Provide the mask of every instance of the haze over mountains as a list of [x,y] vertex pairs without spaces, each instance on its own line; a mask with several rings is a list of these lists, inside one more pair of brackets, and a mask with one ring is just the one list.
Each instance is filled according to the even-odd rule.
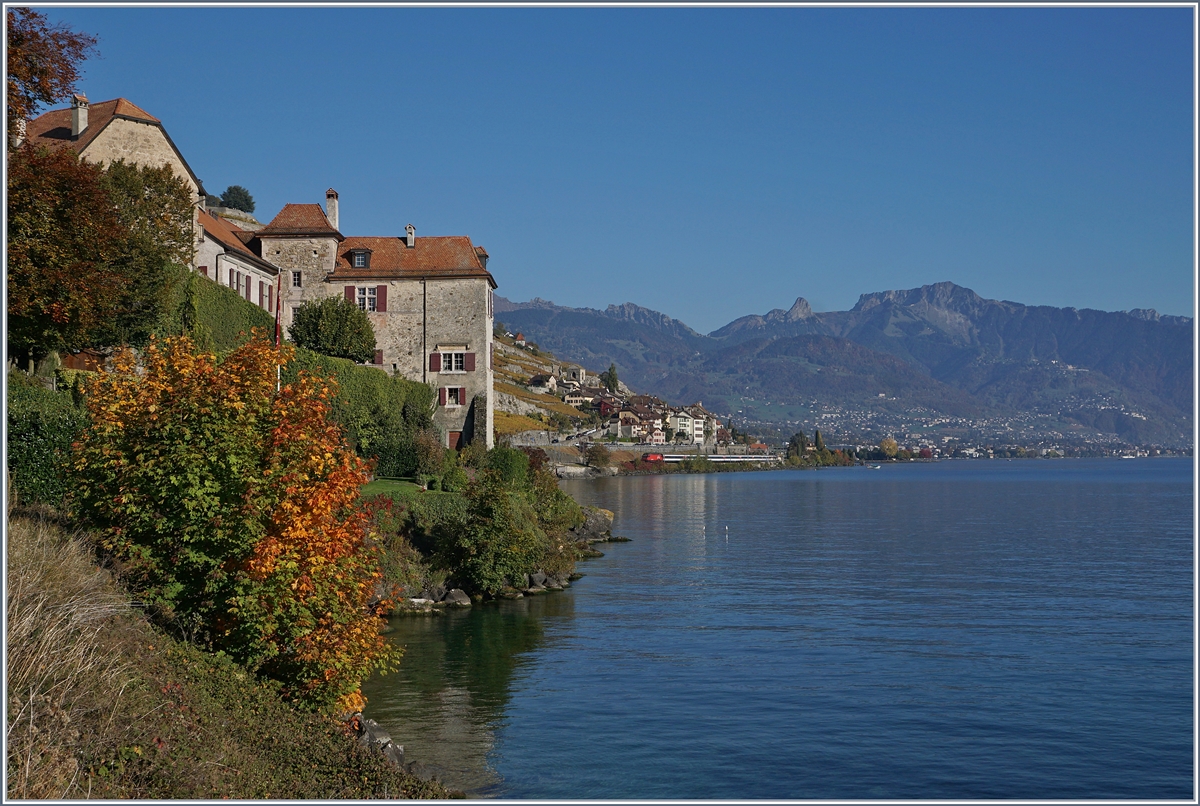
[[662,313],[628,303],[603,310],[561,307],[538,298],[523,304],[496,297],[496,319],[559,356],[599,370],[614,362],[629,386],[679,404],[700,401],[711,410],[751,422],[779,425],[781,432],[800,424],[851,438],[869,439],[887,433],[940,437],[1105,443],[1117,441],[1184,448],[1192,443],[1192,319],[1142,309],[1122,313],[1031,305],[985,299],[968,289],[946,282],[914,289],[863,294],[852,310],[816,313],[802,297],[789,308],[742,317],[705,336]]

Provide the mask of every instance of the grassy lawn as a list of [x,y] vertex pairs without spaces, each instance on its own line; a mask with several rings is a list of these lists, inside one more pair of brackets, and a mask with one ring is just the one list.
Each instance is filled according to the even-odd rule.
[[377,479],[363,486],[361,494],[364,498],[380,494],[384,494],[405,496],[413,494],[421,490],[420,486],[412,481],[393,479]]

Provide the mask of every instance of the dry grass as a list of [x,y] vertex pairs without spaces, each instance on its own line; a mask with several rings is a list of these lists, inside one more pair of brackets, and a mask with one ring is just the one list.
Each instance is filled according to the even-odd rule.
[[84,778],[73,748],[86,730],[93,735],[111,729],[129,676],[129,662],[120,654],[111,652],[114,619],[130,610],[127,601],[113,585],[108,574],[97,568],[84,542],[66,535],[46,517],[19,517],[8,521],[7,659],[8,681],[8,796],[18,798],[58,798],[86,796],[88,790],[79,788]]
[[96,567],[85,539],[66,533],[48,513],[22,512],[8,518],[8,719],[7,795],[9,799],[117,798],[191,799],[242,798],[359,799],[377,797],[449,797],[447,789],[387,766],[380,755],[364,751],[346,735],[344,726],[324,716],[299,712],[279,699],[276,689],[262,684],[230,659],[169,638],[142,618],[110,576]]

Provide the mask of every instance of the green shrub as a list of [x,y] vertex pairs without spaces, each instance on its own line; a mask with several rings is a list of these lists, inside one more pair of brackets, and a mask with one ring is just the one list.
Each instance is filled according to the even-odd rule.
[[501,445],[489,451],[485,460],[485,467],[498,475],[502,483],[512,487],[522,486],[526,483],[529,464],[529,456],[520,450]]
[[[297,347],[295,359],[283,370],[283,383],[291,382],[302,370],[337,380],[339,397],[332,414],[333,419],[345,428],[347,438],[362,457],[376,460],[375,474],[390,477],[408,477],[417,473],[420,462],[420,439],[431,426],[434,392],[427,385],[390,375],[377,368],[358,366],[347,360],[322,355]],[[430,472],[441,467],[439,454],[438,463]]]
[[43,387],[41,383],[18,371],[11,371],[8,376],[7,405],[7,464],[13,491],[21,502],[60,505],[73,484],[71,480],[71,446],[87,424],[87,415],[75,402],[70,390],[55,392]]
[[452,579],[468,592],[493,595],[503,587],[506,579],[513,579],[535,570],[547,553],[548,542],[545,533],[538,527],[536,514],[525,495],[506,484],[499,471],[491,469],[481,472],[465,493],[465,520],[461,523],[440,523],[433,530],[435,564],[448,570]]
[[293,311],[293,322],[288,331],[291,338],[297,346],[328,356],[339,357],[363,364],[373,361],[376,347],[376,338],[367,313],[342,295],[304,302]]
[[385,583],[396,596],[412,598],[424,591],[441,586],[445,581],[446,575],[444,570],[434,569],[421,554],[405,537],[408,509],[402,496],[379,494],[366,500],[366,506],[371,515],[373,528],[384,549],[382,564]]
[[457,465],[451,465],[443,475],[441,487],[445,492],[461,492],[465,490],[469,484],[470,480],[465,470],[461,467]]
[[434,533],[440,529],[452,530],[464,527],[467,517],[467,502],[464,496],[457,493],[423,492],[406,499],[408,517],[406,523],[408,539],[420,550],[426,554],[432,553],[434,549]]

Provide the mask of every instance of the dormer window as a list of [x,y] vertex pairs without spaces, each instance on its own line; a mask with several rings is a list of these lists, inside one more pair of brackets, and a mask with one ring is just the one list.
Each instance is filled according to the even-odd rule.
[[370,267],[370,257],[371,251],[364,249],[350,250],[349,255],[350,263],[352,268],[361,269],[365,269]]

